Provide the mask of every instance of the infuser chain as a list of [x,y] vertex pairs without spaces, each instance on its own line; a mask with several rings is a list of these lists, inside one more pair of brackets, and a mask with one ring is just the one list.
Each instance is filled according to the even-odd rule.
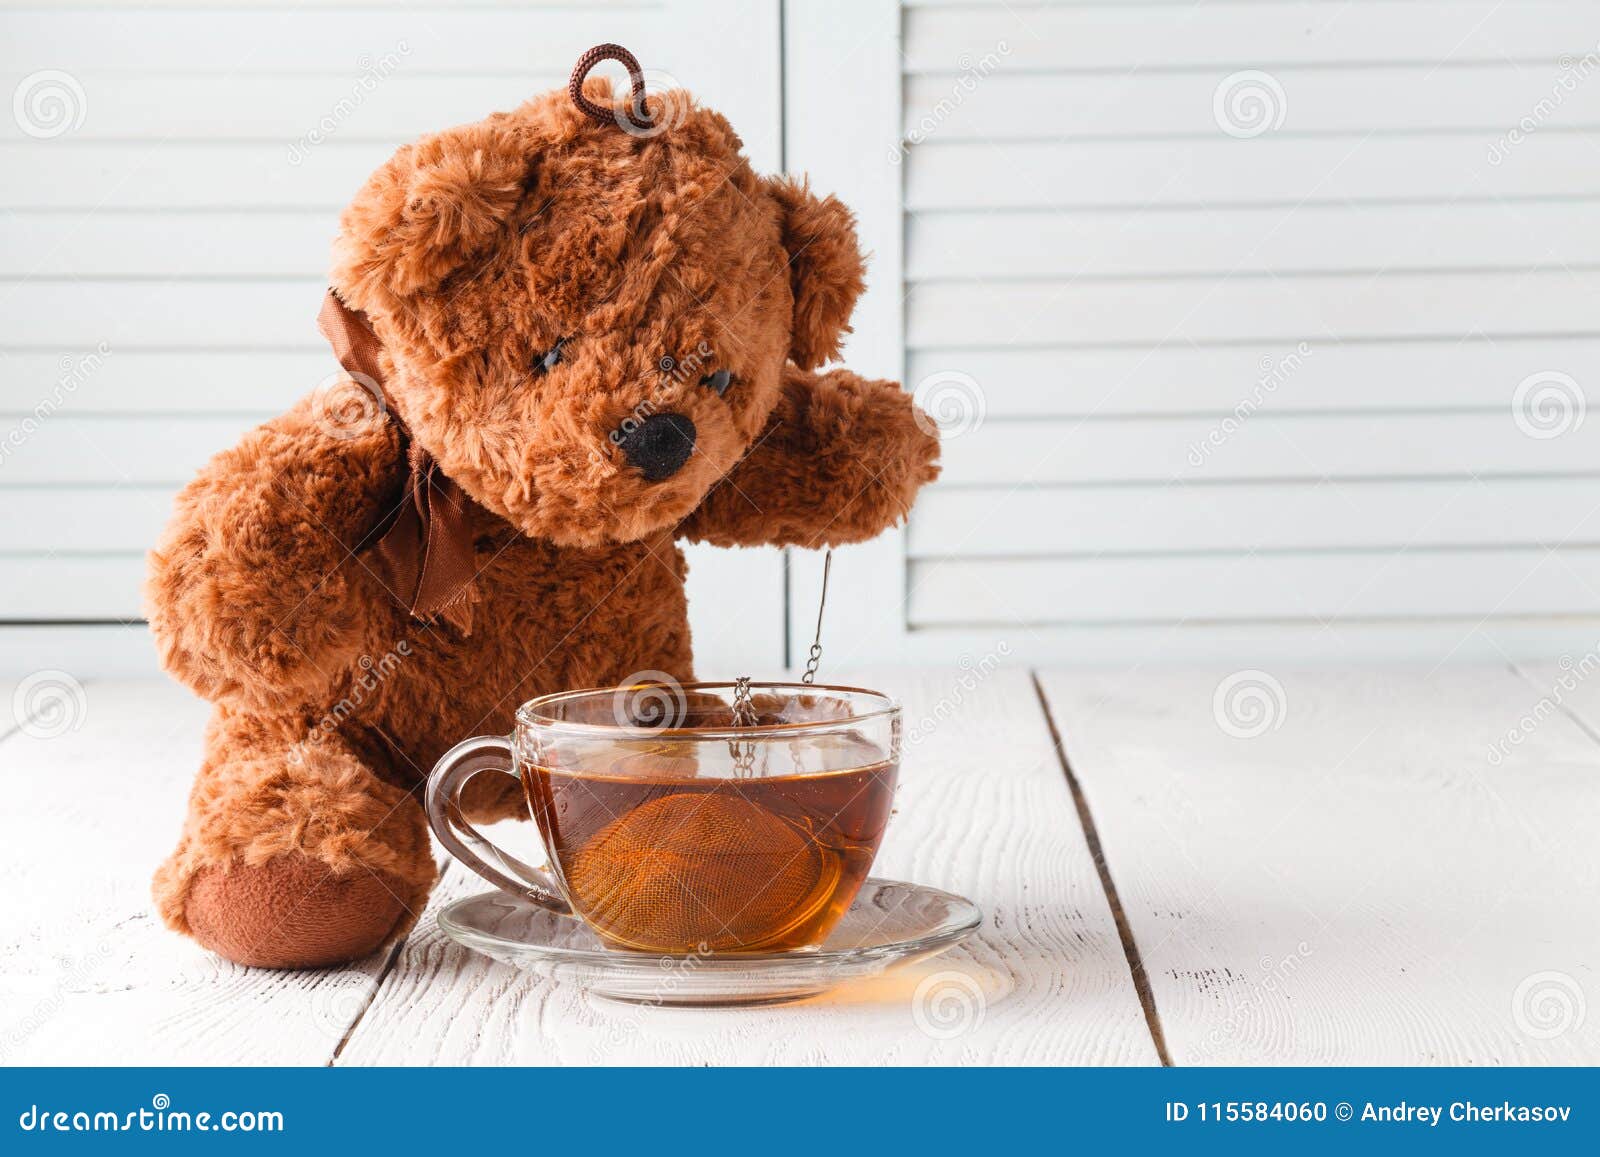
[[751,682],[750,676],[739,676],[735,682],[731,709],[733,725],[741,727],[754,726],[758,721],[758,714],[753,704],[750,688]]
[[[808,686],[814,684],[822,656],[821,633],[827,598],[832,552],[830,548],[825,554],[823,579],[814,639],[809,649],[807,662],[800,682]],[[751,695],[751,676],[736,677],[730,706],[731,720],[734,727],[753,727],[759,723],[759,714],[754,706]],[[744,778],[753,774],[755,743],[729,740],[729,749],[735,777]]]
[[809,649],[808,658],[801,682],[808,685],[814,683],[822,655],[821,632],[827,598],[832,552],[830,548],[825,554],[823,579],[814,639]]
[[[733,725],[737,727],[751,727],[757,725],[759,718],[751,697],[751,678],[747,676],[738,676],[735,681],[731,711]],[[749,778],[754,772],[755,743],[730,740],[728,745],[735,778]]]

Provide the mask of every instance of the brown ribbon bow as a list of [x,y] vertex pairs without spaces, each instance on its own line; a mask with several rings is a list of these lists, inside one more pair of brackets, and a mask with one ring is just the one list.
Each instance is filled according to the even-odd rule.
[[473,535],[469,518],[471,500],[412,436],[386,388],[379,358],[381,343],[363,313],[350,309],[329,289],[318,317],[318,327],[330,343],[341,366],[351,375],[366,377],[381,393],[386,412],[399,430],[409,469],[402,501],[372,552],[388,590],[411,616],[422,619],[442,618],[466,634],[471,631],[473,605],[476,601]]

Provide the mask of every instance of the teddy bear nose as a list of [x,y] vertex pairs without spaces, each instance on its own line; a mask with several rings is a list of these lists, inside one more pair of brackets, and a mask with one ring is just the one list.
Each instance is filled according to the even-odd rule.
[[691,419],[681,414],[666,413],[651,416],[638,425],[622,439],[620,446],[629,463],[640,470],[647,481],[663,481],[678,472],[692,454],[696,437],[696,428]]

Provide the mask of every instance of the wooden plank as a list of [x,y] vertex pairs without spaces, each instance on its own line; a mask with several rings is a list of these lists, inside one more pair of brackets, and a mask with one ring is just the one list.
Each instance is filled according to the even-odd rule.
[[306,152],[300,165],[289,164],[286,148],[275,144],[175,143],[153,148],[148,142],[87,143],[66,148],[48,148],[61,142],[0,143],[0,208],[49,210],[181,208],[186,209],[314,209],[326,212],[329,228],[370,174],[394,152],[394,144],[346,144],[333,140]]
[[203,418],[161,417],[81,418],[58,414],[39,423],[0,459],[0,482],[3,486],[56,484],[139,485],[184,483],[214,454],[235,444],[244,433],[260,423],[268,415],[241,415]]
[[18,731],[2,743],[12,807],[29,822],[10,825],[0,865],[12,887],[0,940],[0,1034],[6,1064],[86,1064],[113,1059],[127,1064],[326,1064],[365,1003],[382,964],[382,956],[345,968],[292,973],[245,969],[227,963],[159,926],[149,898],[149,872],[175,843],[190,782],[198,763],[207,707],[170,683],[88,683],[62,697],[80,727],[49,738]]
[[965,490],[939,485],[921,497],[910,519],[909,549],[913,558],[1005,558],[1165,552],[1526,546],[1600,546],[1600,478],[1548,480],[1518,479],[1357,483],[1327,481],[1302,485],[1258,484],[1218,487],[1153,486],[1071,489]]
[[316,342],[315,314],[326,289],[325,278],[298,280],[203,283],[160,281],[135,282],[79,280],[60,282],[29,282],[25,292],[16,292],[15,283],[0,289],[10,299],[0,337],[0,346],[95,347],[103,342],[112,349],[242,346],[273,347],[285,342]]
[[64,669],[77,673],[81,679],[102,678],[163,678],[152,639],[146,626],[139,624],[106,623],[92,624],[18,624],[0,625],[0,677],[19,678],[42,669]]
[[[72,132],[73,141],[270,141],[282,146],[286,162],[297,165],[305,154],[330,139],[397,143],[450,125],[476,121],[496,111],[510,111],[531,97],[565,86],[568,68],[530,73],[444,75],[411,73],[408,61],[396,54],[387,65],[380,59],[364,70],[352,64],[336,73],[280,75],[243,73],[228,76],[223,84],[215,74],[85,71],[74,75],[86,95],[84,123]],[[25,141],[31,138],[24,125],[11,117],[0,123],[0,140]],[[22,82],[22,75],[0,70],[0,83],[9,91]]]
[[1508,407],[1518,384],[1538,367],[1566,367],[1571,374],[1600,360],[1600,339],[1540,338],[1510,341],[1478,338],[1464,340],[1317,344],[1307,357],[1292,340],[1226,347],[1169,346],[1153,349],[1040,348],[911,350],[905,376],[908,387],[954,370],[970,377],[983,393],[986,414],[992,418],[1206,414],[1223,417],[1259,392],[1273,414],[1305,412]]
[[287,61],[299,72],[330,72],[357,77],[393,57],[406,72],[456,71],[485,73],[566,74],[588,46],[609,41],[627,42],[649,68],[672,70],[665,7],[653,4],[592,10],[583,6],[425,6],[406,4],[375,18],[373,13],[342,5],[284,9],[186,10],[168,7],[110,11],[93,8],[43,12],[14,22],[0,48],[0,71],[30,73],[45,59],[58,69],[75,72],[126,68],[129,46],[137,46],[141,70],[203,71],[231,76],[284,71]]
[[1570,1002],[1592,985],[1600,938],[1593,919],[1592,831],[1600,820],[1600,797],[1594,790],[1595,741],[1564,718],[1553,717],[1496,765],[1486,754],[1528,704],[1529,688],[1501,664],[1492,668],[1333,671],[1154,668],[1120,674],[1050,673],[1042,679],[1071,764],[1084,791],[1152,985],[1168,1047],[1176,1064],[1406,1065],[1593,1064],[1600,1060],[1600,1023],[1572,1015]]
[[[909,728],[937,711],[947,718],[905,753],[896,813],[876,873],[921,881],[969,895],[986,911],[986,925],[968,944],[942,957],[796,1005],[727,1011],[633,1008],[586,998],[572,986],[550,984],[459,949],[437,931],[431,914],[440,902],[485,889],[483,882],[455,868],[340,1057],[340,1063],[719,1064],[1154,1063],[1155,1056],[1112,920],[1027,675],[1005,670],[979,679],[948,662],[920,673],[852,673],[850,680],[885,687],[903,699]],[[919,981],[942,972],[956,972],[980,997],[983,1015],[941,1041],[918,1029],[912,1003]],[[512,848],[533,844],[526,830]]]
[[[983,655],[998,635],[1006,639],[1017,662],[1125,669],[1142,664],[1322,665],[1400,664],[1430,661],[1504,663],[1509,656],[1536,659],[1584,652],[1600,634],[1600,613],[1559,617],[1517,616],[1476,617],[1469,619],[1306,620],[1258,622],[1177,620],[1156,623],[1094,622],[1016,626],[950,625],[908,631],[896,657],[908,664],[947,662],[949,654]],[[828,654],[843,653],[844,660],[869,657],[872,649],[857,647],[852,638],[829,635]],[[887,613],[903,616],[903,603],[895,603]]]
[[[9,489],[3,493],[9,535],[0,547],[0,555],[10,553],[137,552],[151,548],[169,516],[177,486],[148,488],[58,487]],[[12,562],[13,566],[27,567],[27,562]]]
[[[1389,273],[1381,277],[1346,276],[1093,282],[937,282],[913,287],[906,302],[907,342],[916,347],[1027,344],[1158,344],[1187,341],[1321,340],[1393,337],[1592,333],[1600,310],[1600,272],[1555,271],[1508,274],[1474,273],[1431,274]],[[99,307],[99,294],[86,294],[90,311]]]
[[[719,110],[735,125],[752,168],[759,173],[784,170],[784,105],[786,100],[784,66],[784,6],[781,0],[755,0],[734,4],[700,0],[667,0],[674,70],[703,106]],[[743,67],[728,68],[727,45],[738,43]],[[715,22],[716,36],[704,35],[709,23]]]
[[[843,340],[841,362],[867,377],[898,379],[904,374],[904,172],[897,167],[872,161],[895,138],[901,117],[903,14],[898,0],[812,0],[807,5],[784,5],[785,167],[808,174],[815,189],[834,194],[854,212],[861,248],[871,256],[868,283],[851,316],[851,332]],[[835,603],[831,617],[832,629],[853,639],[872,640],[871,659],[901,654],[906,642],[903,617],[882,615],[878,608],[896,605],[904,588],[904,530],[893,526],[866,543],[850,548],[855,596]],[[790,641],[808,638],[807,618],[820,597],[821,560],[791,550],[788,623]]]
[[6,555],[0,570],[0,607],[6,608],[6,618],[15,621],[30,621],[96,619],[135,619],[142,616],[142,587],[147,568],[143,553],[85,555]]
[[1068,69],[1122,70],[1200,67],[1258,68],[1302,64],[1379,62],[1435,64],[1514,60],[1551,60],[1562,54],[1582,55],[1593,47],[1597,32],[1592,9],[1577,3],[1418,2],[1402,4],[1265,4],[1245,1],[1168,8],[1158,20],[1142,5],[1113,4],[1042,8],[913,9],[906,14],[906,67],[908,72],[957,72],[973,67],[971,60],[990,52],[1002,55],[1005,68],[1017,70]]
[[682,547],[689,569],[686,585],[695,667],[704,679],[726,678],[731,673],[775,668],[784,662],[785,577],[783,552],[775,548],[732,550],[685,542]]
[[910,564],[909,618],[912,626],[1106,623],[1159,623],[1183,620],[1249,621],[1438,618],[1471,621],[1488,616],[1600,615],[1600,549],[1508,549],[1304,553],[1306,554],[1058,559],[914,561]]
[[0,414],[30,415],[43,400],[61,398],[59,406],[77,417],[108,414],[193,416],[232,413],[255,415],[286,409],[339,368],[330,351],[315,346],[316,335],[307,335],[305,351],[264,350],[258,351],[190,350],[177,352],[113,349],[85,366],[84,359],[94,352],[90,347],[42,352],[11,352],[0,354]]
[[944,440],[942,480],[952,484],[1006,485],[1249,480],[1454,477],[1592,473],[1600,456],[1600,429],[1578,419],[1574,403],[1572,426],[1558,437],[1530,437],[1514,419],[1509,398],[1502,413],[1331,414],[1282,416],[1258,412],[1231,426],[1207,416],[1146,419],[987,421]]
[[319,210],[310,212],[245,213],[203,213],[164,211],[71,215],[60,213],[18,212],[0,220],[0,276],[97,277],[151,276],[190,277],[320,277],[327,272],[331,242],[337,231],[337,215]]
[[[998,68],[954,77],[946,74],[908,76],[904,128],[907,140],[988,140],[1151,135],[1213,137],[1219,130],[1215,103],[1224,78],[1219,70],[1058,73],[1014,73],[1001,57]],[[1498,60],[1489,63],[1441,68],[1433,66],[1274,68],[1271,74],[1283,93],[1283,120],[1277,131],[1299,133],[1395,132],[1484,129],[1502,132],[1538,110],[1540,131],[1596,126],[1600,118],[1592,103],[1575,98],[1582,74],[1552,66],[1525,67]],[[1149,25],[1172,19],[1172,14],[1158,10],[1145,17]]]
[[906,202],[910,209],[1221,206],[1382,201],[1433,202],[1514,197],[1594,197],[1600,194],[1600,168],[1592,165],[1597,135],[1582,131],[1526,136],[1499,165],[1490,159],[1502,139],[1494,132],[1404,136],[1304,137],[1268,135],[1248,140],[1231,139],[1218,132],[1216,139],[1085,141],[1037,143],[947,143],[936,137],[911,149],[906,164]]
[[944,212],[911,216],[907,224],[908,280],[1159,276],[1168,275],[1569,268],[1600,264],[1600,231],[1592,227],[1600,213],[1600,204],[1588,202],[1497,202],[1446,205],[1324,206],[1156,211],[1060,212]]

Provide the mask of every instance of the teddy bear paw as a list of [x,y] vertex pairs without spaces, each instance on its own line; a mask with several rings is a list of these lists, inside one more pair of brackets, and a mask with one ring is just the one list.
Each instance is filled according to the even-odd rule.
[[201,945],[238,964],[274,968],[313,968],[364,957],[381,946],[412,917],[402,897],[407,889],[399,882],[362,867],[341,875],[312,857],[292,852],[256,865],[238,863],[201,866],[190,883],[183,915],[193,936]]

